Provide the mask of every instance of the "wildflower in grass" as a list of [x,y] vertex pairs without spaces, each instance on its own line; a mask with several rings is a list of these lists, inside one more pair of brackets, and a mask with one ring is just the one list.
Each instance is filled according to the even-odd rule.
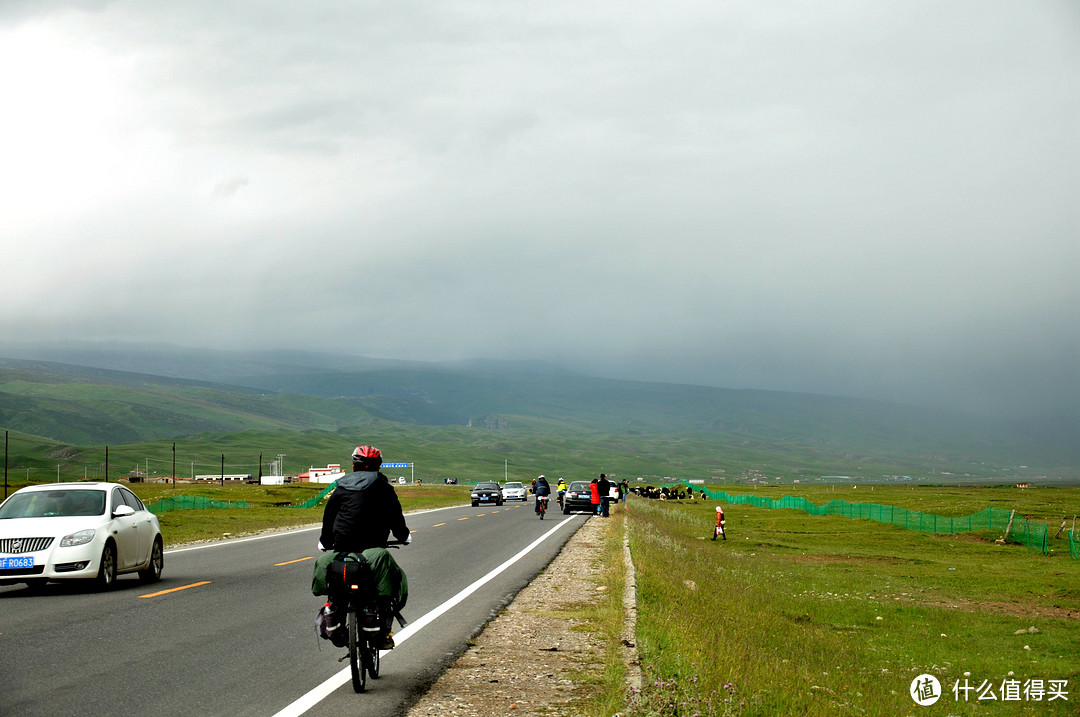
[[627,717],[698,717],[705,715],[720,717],[730,717],[741,714],[746,702],[738,700],[734,683],[725,683],[719,691],[713,690],[707,692],[698,675],[682,681],[678,676],[668,677],[661,675],[652,667],[646,667],[644,671],[653,673],[654,679],[640,690],[631,688],[628,700]]

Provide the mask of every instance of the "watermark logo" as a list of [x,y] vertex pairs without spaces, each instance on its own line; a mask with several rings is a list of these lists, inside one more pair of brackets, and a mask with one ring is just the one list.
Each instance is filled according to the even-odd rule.
[[929,706],[935,704],[940,698],[942,693],[940,683],[938,679],[932,675],[928,674],[922,674],[915,678],[911,683],[909,692],[913,700],[920,706]]

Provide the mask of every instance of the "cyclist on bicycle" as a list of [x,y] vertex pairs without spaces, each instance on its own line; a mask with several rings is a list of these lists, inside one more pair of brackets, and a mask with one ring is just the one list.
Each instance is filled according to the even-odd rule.
[[557,487],[556,488],[558,502],[561,508],[564,501],[564,497],[567,490],[567,485],[564,479],[560,478],[557,483]]
[[[319,549],[359,554],[370,548],[386,548],[388,537],[391,533],[399,543],[411,544],[411,533],[406,523],[400,503],[388,479],[379,471],[382,461],[380,449],[369,446],[357,446],[352,455],[353,471],[337,480],[337,486],[330,496],[324,509],[323,524],[319,542]],[[393,642],[390,630],[393,614],[384,614],[385,643],[382,649],[392,649]]]
[[535,513],[540,514],[540,503],[542,498],[546,502],[551,492],[550,487],[545,476],[542,474],[538,476],[535,487],[536,501]]
[[359,552],[372,547],[386,547],[389,534],[404,544],[411,542],[411,535],[395,492],[385,475],[379,472],[382,462],[380,449],[369,446],[358,446],[352,454],[353,471],[339,479],[325,506],[320,543],[322,549],[343,552]]

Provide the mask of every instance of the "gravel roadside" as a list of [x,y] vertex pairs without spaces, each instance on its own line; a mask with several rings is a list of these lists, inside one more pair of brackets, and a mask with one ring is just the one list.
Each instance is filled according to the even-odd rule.
[[[601,688],[588,678],[589,671],[599,669],[605,647],[596,630],[587,629],[584,621],[566,615],[579,612],[583,605],[596,604],[605,594],[597,579],[609,556],[597,553],[609,531],[623,527],[625,521],[591,518],[575,533],[548,567],[517,595],[511,603],[488,624],[463,653],[406,714],[410,717],[518,715],[582,715],[579,705]],[[628,572],[624,597],[623,655],[628,665],[628,678],[633,684],[637,679],[637,662],[633,644],[634,596],[633,572],[624,538],[623,556]]]

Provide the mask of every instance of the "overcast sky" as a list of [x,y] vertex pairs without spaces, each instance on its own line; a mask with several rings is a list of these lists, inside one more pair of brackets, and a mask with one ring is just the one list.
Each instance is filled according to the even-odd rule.
[[0,334],[7,340],[101,339],[220,348],[310,348],[378,357],[435,360],[477,357],[539,359],[602,376],[850,395],[989,411],[1039,412],[1079,403],[1080,367],[1080,6],[1075,0],[879,2],[639,2],[586,0],[533,2],[357,1],[7,2],[0,4],[0,239],[5,270],[0,285]]

